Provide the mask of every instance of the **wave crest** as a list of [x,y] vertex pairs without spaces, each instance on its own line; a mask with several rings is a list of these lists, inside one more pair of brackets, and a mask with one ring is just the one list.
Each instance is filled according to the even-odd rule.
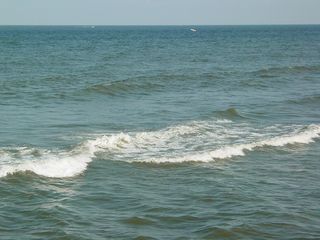
[[214,161],[217,159],[222,159],[231,158],[237,156],[244,156],[246,151],[252,151],[257,148],[266,146],[273,147],[279,147],[291,144],[307,144],[315,141],[313,140],[320,137],[320,126],[316,125],[311,125],[304,131],[286,135],[275,137],[268,139],[246,144],[242,144],[230,146],[225,146],[215,150],[203,153],[187,155],[182,157],[170,158],[157,158],[146,160],[141,160],[142,162],[163,163],[170,163],[193,162],[209,162]]
[[87,140],[70,150],[63,151],[59,150],[53,151],[31,148],[6,148],[0,149],[0,157],[1,161],[0,170],[0,178],[18,172],[23,172],[30,171],[38,175],[55,178],[72,177],[82,173],[86,170],[89,163],[97,156],[108,159],[130,162],[167,163],[196,162],[208,162],[239,156],[244,156],[247,152],[256,150],[262,147],[279,147],[291,144],[308,144],[320,137],[320,125],[300,126],[272,126],[268,128],[259,129],[255,129],[245,124],[236,124],[230,121],[198,121],[183,125],[170,127],[156,131],[129,133],[121,133],[110,135],[105,135]]
[[311,105],[313,104],[317,104],[317,106],[320,102],[320,95],[312,95],[310,96],[306,96],[302,98],[296,99],[292,99],[287,102],[289,102],[295,104],[300,104],[302,105],[307,104],[305,105],[309,104]]
[[160,88],[160,86],[161,85],[148,82],[144,82],[138,83],[127,81],[117,81],[113,82],[104,84],[97,84],[86,88],[86,91],[91,92],[112,96],[122,95],[128,93],[135,93],[140,92],[145,94],[146,92]]
[[244,118],[243,116],[239,114],[237,110],[234,108],[228,108],[227,110],[223,111],[216,111],[215,114],[217,117],[225,119],[232,119],[230,120],[234,119],[239,118]]
[[320,70],[320,66],[318,65],[305,66],[307,65],[300,66],[298,65],[296,66],[289,66],[277,67],[273,67],[262,69],[253,72],[251,73],[256,74],[262,77],[274,77],[275,75],[286,74],[292,74],[311,73],[318,73]]

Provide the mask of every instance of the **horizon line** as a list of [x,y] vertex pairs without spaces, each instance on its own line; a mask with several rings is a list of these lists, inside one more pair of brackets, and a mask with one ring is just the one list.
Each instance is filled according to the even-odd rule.
[[0,26],[92,26],[99,27],[99,26],[103,27],[112,26],[120,26],[118,27],[125,26],[123,27],[130,26],[297,26],[316,25],[320,25],[320,23],[272,23],[270,24],[0,24]]

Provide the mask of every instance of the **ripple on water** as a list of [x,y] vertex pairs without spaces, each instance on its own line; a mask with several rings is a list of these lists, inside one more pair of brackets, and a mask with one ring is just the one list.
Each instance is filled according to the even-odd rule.
[[252,227],[245,224],[241,224],[241,225],[234,227],[227,227],[229,226],[221,227],[207,226],[201,229],[194,232],[198,236],[203,239],[244,239],[242,238],[253,239],[258,238],[260,239],[272,237],[274,235],[259,231]]
[[123,220],[123,223],[130,225],[139,226],[143,226],[150,225],[154,224],[154,221],[151,220],[143,217],[139,217],[133,216],[135,217],[126,218],[128,219]]
[[149,236],[140,235],[140,236],[134,238],[134,240],[155,240],[157,239]]

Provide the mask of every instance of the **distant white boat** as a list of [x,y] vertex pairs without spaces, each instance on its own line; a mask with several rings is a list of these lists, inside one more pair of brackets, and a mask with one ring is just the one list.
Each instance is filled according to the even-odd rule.
[[193,32],[197,32],[197,30],[193,28],[189,29]]
[[91,26],[91,28],[95,28],[95,26]]

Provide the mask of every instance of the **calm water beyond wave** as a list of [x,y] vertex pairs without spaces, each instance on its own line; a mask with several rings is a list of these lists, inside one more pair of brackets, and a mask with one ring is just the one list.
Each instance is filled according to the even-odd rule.
[[198,26],[196,32],[190,31],[191,26],[169,27],[53,27],[0,26],[0,238],[9,240],[24,239],[320,239],[320,26]]

